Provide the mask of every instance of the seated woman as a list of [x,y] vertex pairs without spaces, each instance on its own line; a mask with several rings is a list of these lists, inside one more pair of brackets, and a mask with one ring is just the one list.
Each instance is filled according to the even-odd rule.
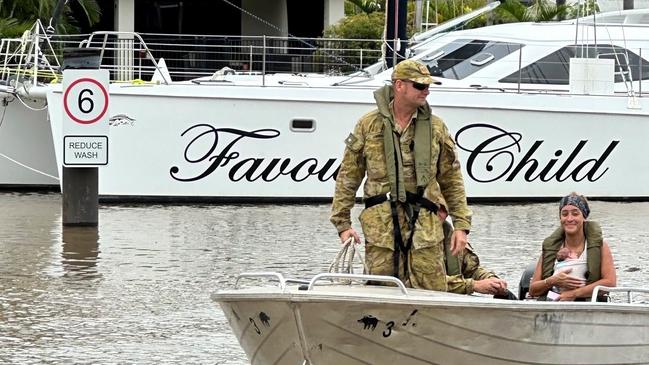
[[562,301],[589,300],[596,285],[612,287],[616,286],[616,273],[611,252],[607,243],[603,240],[601,227],[595,222],[586,220],[590,212],[586,197],[572,193],[560,200],[560,227],[543,241],[542,254],[537,263],[531,282],[529,293],[531,297],[537,297],[541,300],[558,300]]

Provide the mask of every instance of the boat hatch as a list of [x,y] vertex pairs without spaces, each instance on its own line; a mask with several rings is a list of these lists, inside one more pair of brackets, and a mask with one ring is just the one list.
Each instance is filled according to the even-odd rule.
[[297,119],[292,119],[290,125],[290,130],[294,132],[311,132],[315,131],[315,124],[316,126],[315,120],[311,119],[305,119],[295,118]]
[[491,40],[471,39],[459,39],[444,45],[440,48],[429,53],[421,59],[431,70],[435,70],[437,76],[449,79],[461,80],[471,75],[479,70],[486,65],[491,64],[522,48],[524,44],[516,43],[495,41]]
[[471,59],[471,64],[477,66],[481,66],[487,63],[495,58],[493,54],[486,52],[479,54],[475,57]]

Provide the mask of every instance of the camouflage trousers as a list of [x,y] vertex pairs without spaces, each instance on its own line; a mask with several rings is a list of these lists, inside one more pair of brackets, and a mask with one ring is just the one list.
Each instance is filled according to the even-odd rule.
[[[444,234],[442,224],[438,216],[433,212],[422,209],[414,225],[413,242],[409,252],[400,252],[398,276],[407,287],[433,290],[446,291],[447,285],[444,255]],[[394,276],[393,257],[394,251],[394,226],[390,202],[386,202],[365,209],[359,216],[366,242],[365,249],[365,261],[370,274],[379,275]],[[404,242],[412,235],[402,204],[397,209],[400,229]],[[407,260],[408,268],[408,277],[404,277],[404,265]]]
[[[404,270],[405,256],[403,252],[400,253],[399,263],[398,278],[408,287],[420,289],[443,291],[447,291],[447,283],[443,251],[443,241],[440,241],[438,245],[422,248],[409,250],[407,263],[408,267],[408,277],[404,277]],[[366,245],[365,250],[365,261],[369,271],[369,274],[376,275],[394,276],[393,256],[394,251],[390,249],[373,245]],[[373,284],[382,284],[377,282],[373,282]]]

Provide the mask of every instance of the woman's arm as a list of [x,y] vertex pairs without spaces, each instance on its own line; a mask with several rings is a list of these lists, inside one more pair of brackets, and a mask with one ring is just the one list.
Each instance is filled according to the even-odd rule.
[[556,273],[545,279],[541,279],[542,271],[542,254],[537,263],[534,274],[532,278],[529,293],[533,297],[538,297],[545,294],[554,286],[558,287],[564,290],[572,290],[584,287],[584,280],[574,277],[569,275],[571,269]]
[[535,269],[534,273],[532,277],[529,289],[529,295],[533,297],[538,297],[544,294],[549,290],[552,285],[548,283],[544,280],[541,280],[542,270],[542,254],[538,260]]
[[569,301],[578,298],[591,297],[594,288],[599,285],[611,287],[616,287],[616,272],[612,255],[609,245],[605,242],[603,242],[601,253],[601,278],[597,281],[580,288],[563,292],[560,294],[560,300],[565,301]]

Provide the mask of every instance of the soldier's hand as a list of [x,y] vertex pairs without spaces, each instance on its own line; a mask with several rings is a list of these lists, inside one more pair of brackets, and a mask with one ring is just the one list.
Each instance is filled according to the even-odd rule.
[[452,235],[451,242],[451,252],[455,257],[462,252],[466,246],[467,242],[467,233],[463,230],[455,230]]
[[474,281],[474,292],[485,294],[497,295],[506,293],[507,288],[507,284],[504,280],[497,278],[488,278],[486,279]]
[[360,245],[361,241],[359,234],[352,228],[347,229],[347,230],[340,232],[339,237],[340,235],[341,243],[345,243],[350,237],[353,237],[356,243]]

